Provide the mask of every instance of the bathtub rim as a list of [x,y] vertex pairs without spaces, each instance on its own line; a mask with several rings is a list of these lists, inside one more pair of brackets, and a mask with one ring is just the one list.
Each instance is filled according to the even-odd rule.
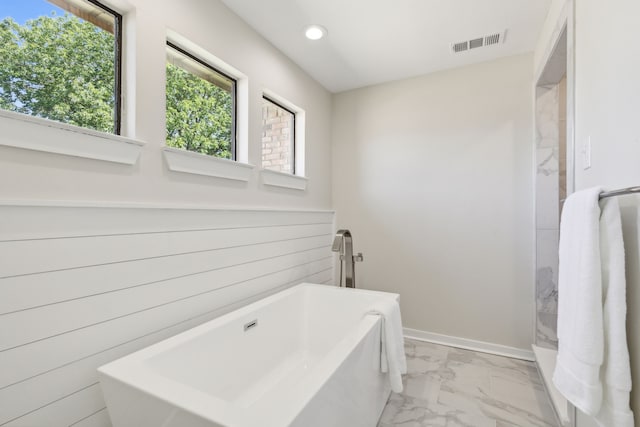
[[[399,294],[371,290],[344,288],[334,286],[309,283],[301,283],[273,294],[240,308],[99,367],[98,372],[100,381],[115,381],[123,386],[133,388],[146,395],[164,402],[177,408],[209,421],[223,425],[250,426],[260,421],[263,426],[271,425],[267,419],[276,419],[278,423],[272,425],[282,425],[283,419],[290,424],[300,412],[340,366],[347,357],[374,327],[381,322],[380,316],[363,314],[361,321],[352,327],[342,338],[314,367],[304,378],[284,396],[269,395],[250,406],[251,410],[222,399],[162,375],[150,367],[147,361],[157,355],[171,350],[186,342],[197,338],[215,328],[244,317],[263,307],[304,289],[320,289],[324,292],[351,292],[399,300]],[[288,403],[276,414],[268,410],[284,399]]]

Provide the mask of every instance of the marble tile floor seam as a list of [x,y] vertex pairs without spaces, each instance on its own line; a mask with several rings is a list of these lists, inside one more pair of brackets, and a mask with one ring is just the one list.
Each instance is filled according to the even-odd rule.
[[520,360],[413,340],[405,339],[405,350],[407,357],[408,373],[403,377],[404,389],[400,394],[392,393],[377,427],[418,427],[429,426],[464,427],[558,427],[557,421],[534,363]]

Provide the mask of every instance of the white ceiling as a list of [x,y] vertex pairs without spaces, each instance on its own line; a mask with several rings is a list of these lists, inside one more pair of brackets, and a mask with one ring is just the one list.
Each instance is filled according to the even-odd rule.
[[[550,0],[221,0],[231,9],[330,91],[339,92],[359,87],[426,74],[432,72],[532,51],[549,7]],[[450,44],[506,30],[506,43],[455,54],[451,53]],[[328,29],[328,36],[318,41],[307,40],[302,33],[308,24],[320,24]]]

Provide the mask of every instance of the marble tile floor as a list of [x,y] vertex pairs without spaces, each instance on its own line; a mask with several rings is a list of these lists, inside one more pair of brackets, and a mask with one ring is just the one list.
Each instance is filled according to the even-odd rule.
[[409,373],[403,377],[404,389],[400,394],[392,393],[379,422],[378,427],[402,426],[407,427],[439,426],[452,427],[558,427],[557,422],[534,363],[510,358],[406,339],[405,346]]

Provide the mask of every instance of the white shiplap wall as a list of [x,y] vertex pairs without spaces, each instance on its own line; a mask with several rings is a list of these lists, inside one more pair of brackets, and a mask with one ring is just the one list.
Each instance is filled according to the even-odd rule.
[[334,213],[326,211],[227,210],[124,206],[90,206],[2,204],[0,208],[0,427],[111,426],[96,377],[96,367],[218,316],[269,294],[301,282],[329,283],[333,281],[333,257],[330,249]]

